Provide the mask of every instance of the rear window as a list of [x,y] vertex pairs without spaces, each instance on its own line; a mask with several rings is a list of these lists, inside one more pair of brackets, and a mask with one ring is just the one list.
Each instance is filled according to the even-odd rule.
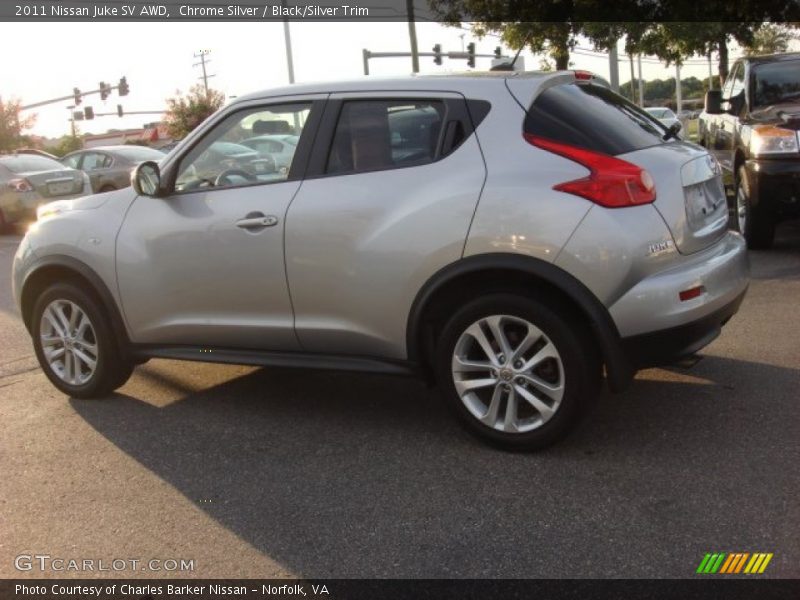
[[65,167],[57,161],[44,157],[32,155],[15,155],[17,156],[0,157],[0,163],[14,173],[20,173],[42,171],[46,171],[63,170]]
[[569,84],[555,86],[547,89],[538,96],[529,110],[524,124],[525,132],[559,142],[611,155],[618,155],[663,143],[664,127],[650,115],[624,98],[606,88],[590,84]]

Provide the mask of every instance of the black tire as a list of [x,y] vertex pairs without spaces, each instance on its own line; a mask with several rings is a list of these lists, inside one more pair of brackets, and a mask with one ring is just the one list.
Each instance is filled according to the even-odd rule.
[[[732,228],[741,233],[745,238],[749,249],[769,249],[773,244],[776,225],[775,219],[760,206],[753,206],[749,180],[745,168],[741,166],[737,173],[734,195],[734,202],[732,220]],[[744,227],[740,214],[741,209],[744,219]]]
[[[32,335],[35,352],[40,365],[45,374],[55,387],[64,393],[75,398],[94,398],[106,396],[126,382],[132,373],[133,365],[122,356],[109,320],[99,304],[92,296],[71,283],[57,283],[47,288],[36,300],[32,316]],[[44,312],[50,304],[57,300],[64,300],[75,304],[83,311],[90,321],[97,350],[97,357],[95,370],[86,381],[76,384],[69,383],[60,377],[46,359],[41,339],[40,330]]]
[[[498,293],[485,296],[471,302],[455,313],[443,328],[436,351],[435,367],[438,382],[445,401],[471,433],[492,444],[507,450],[536,450],[551,445],[566,436],[588,410],[598,395],[602,376],[599,354],[593,341],[583,329],[570,325],[577,320],[556,311],[542,301],[509,293]],[[476,322],[491,315],[503,315],[524,320],[536,326],[555,347],[560,357],[562,366],[563,397],[551,418],[532,430],[524,432],[501,431],[481,422],[468,408],[457,392],[451,367],[456,347],[463,333]],[[502,371],[497,371],[497,382],[501,381]],[[522,400],[518,400],[521,406],[531,410]],[[519,387],[512,383],[515,390]]]

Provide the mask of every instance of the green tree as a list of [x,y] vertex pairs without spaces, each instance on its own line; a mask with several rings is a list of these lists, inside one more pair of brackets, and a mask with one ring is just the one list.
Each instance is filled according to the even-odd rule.
[[27,129],[31,128],[35,122],[35,115],[30,115],[25,117],[20,114],[20,101],[13,99],[4,101],[0,95],[0,152],[8,152],[30,143],[30,137],[22,133]]
[[175,139],[181,139],[197,127],[207,118],[223,106],[226,98],[222,92],[210,89],[206,92],[205,88],[201,85],[194,85],[185,96],[178,91],[175,96],[167,100],[167,111],[165,117],[165,123],[169,134]]
[[44,149],[47,151],[59,157],[62,157],[67,154],[76,150],[82,149],[83,145],[82,139],[77,135],[74,136],[68,135],[63,137],[55,144]]
[[476,36],[482,37],[488,33],[498,33],[509,48],[516,50],[527,47],[533,53],[545,53],[557,70],[569,69],[571,51],[576,47],[580,35],[587,35],[591,28],[590,40],[602,42],[610,47],[610,37],[617,32],[601,24],[592,23],[601,9],[609,20],[622,17],[632,21],[645,21],[642,4],[634,0],[620,0],[612,4],[605,4],[598,0],[542,0],[515,2],[504,0],[429,0],[430,9],[447,24],[457,26],[468,22]]
[[753,39],[751,43],[745,46],[745,51],[747,55],[760,55],[781,53],[787,51],[791,41],[798,39],[798,34],[786,25],[770,23],[764,23],[754,32]]

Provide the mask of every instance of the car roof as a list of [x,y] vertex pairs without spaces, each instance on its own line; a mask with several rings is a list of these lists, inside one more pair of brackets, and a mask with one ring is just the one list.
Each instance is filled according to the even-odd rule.
[[749,62],[754,64],[758,63],[775,62],[781,62],[800,59],[800,52],[792,52],[790,53],[784,53],[767,55],[763,55],[744,57],[741,60]]
[[240,96],[234,100],[231,104],[279,96],[332,93],[375,91],[478,91],[488,85],[503,85],[506,80],[511,78],[528,79],[544,79],[558,75],[563,75],[564,71],[545,72],[541,71],[512,72],[508,71],[475,71],[477,72],[425,75],[414,75],[402,77],[376,77],[372,76],[342,81],[330,81],[296,84],[263,90]]
[[91,152],[95,151],[104,152],[112,152],[123,150],[127,150],[133,148],[145,148],[157,150],[148,146],[143,146],[131,144],[122,144],[120,145],[116,145],[98,146],[89,148],[85,148],[75,151],[69,154],[74,154],[82,152]]

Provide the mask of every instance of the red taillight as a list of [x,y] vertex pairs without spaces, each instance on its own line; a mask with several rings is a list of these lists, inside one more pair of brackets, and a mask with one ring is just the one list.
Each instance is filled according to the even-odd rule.
[[531,144],[577,162],[591,171],[588,177],[575,180],[556,185],[553,189],[580,196],[607,208],[619,208],[646,204],[654,202],[656,198],[654,181],[647,171],[635,165],[612,156],[565,144],[525,133],[524,137]]
[[17,192],[28,192],[33,191],[33,187],[26,179],[22,178],[16,178],[18,179],[13,179],[8,182],[8,187],[12,189]]
[[704,293],[705,293],[705,287],[701,285],[679,292],[679,299],[682,301],[687,301],[694,298],[698,297]]
[[593,74],[591,72],[583,70],[575,70],[574,73],[576,80],[590,80],[593,78]]

